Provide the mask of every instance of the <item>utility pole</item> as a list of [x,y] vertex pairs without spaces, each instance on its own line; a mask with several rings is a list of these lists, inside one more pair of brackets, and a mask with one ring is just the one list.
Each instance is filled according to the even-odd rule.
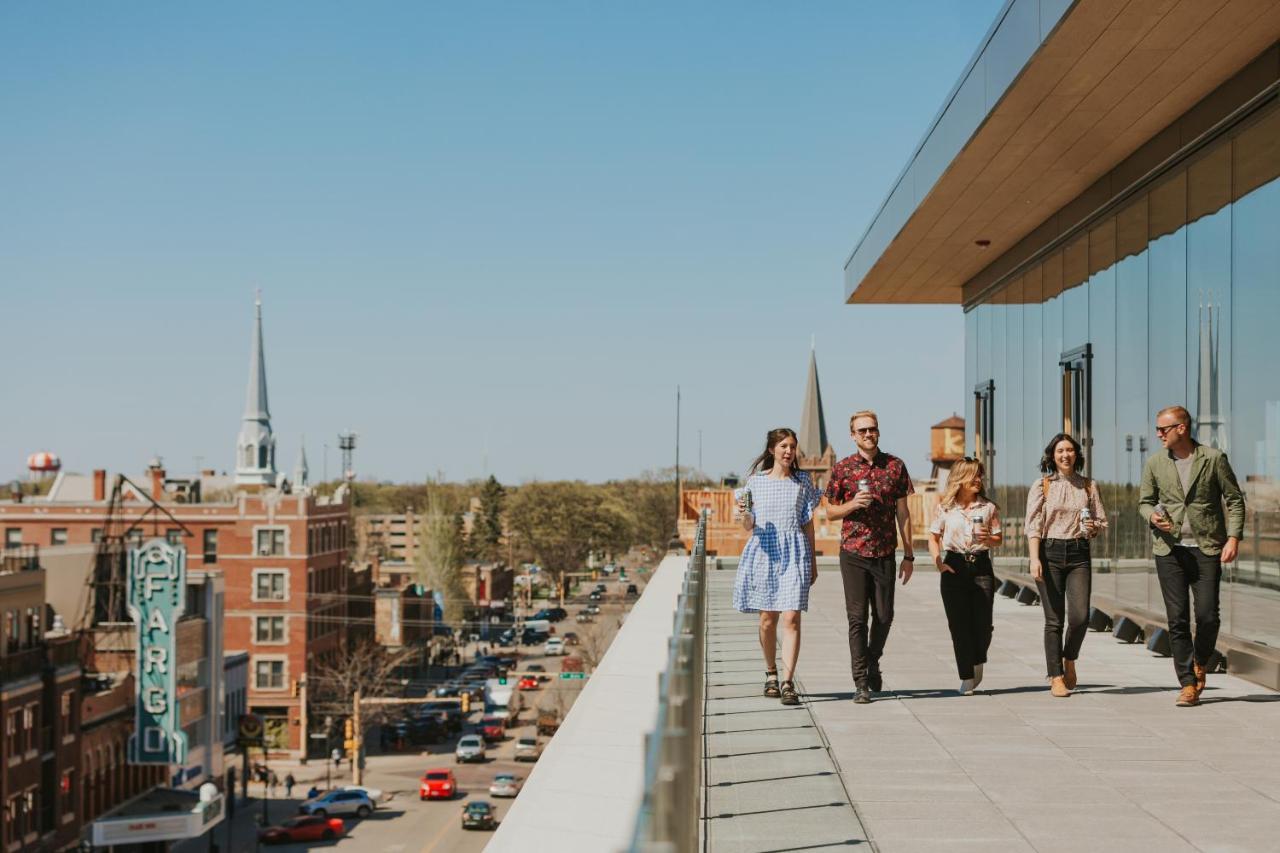
[[679,527],[681,491],[679,452],[680,442],[680,410],[681,396],[680,387],[678,384],[676,399],[676,425],[675,458],[675,496],[675,523],[672,538],[668,546],[668,550],[682,550],[682,545],[679,534]]
[[354,692],[353,699],[353,715],[352,713],[354,747],[352,751],[352,777],[354,785],[362,785],[362,747],[363,743],[361,719],[361,692],[358,687]]
[[308,756],[309,744],[308,705],[308,681],[305,671],[299,679],[300,714],[301,745],[302,747],[300,763],[306,765]]

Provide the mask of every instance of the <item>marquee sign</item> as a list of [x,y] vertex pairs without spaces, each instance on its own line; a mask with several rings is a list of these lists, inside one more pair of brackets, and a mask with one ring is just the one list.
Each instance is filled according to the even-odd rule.
[[154,539],[128,551],[128,610],[138,628],[135,731],[129,742],[129,762],[136,764],[184,764],[187,753],[187,737],[181,729],[176,693],[176,622],[185,611],[186,595],[186,546],[173,545],[162,539]]

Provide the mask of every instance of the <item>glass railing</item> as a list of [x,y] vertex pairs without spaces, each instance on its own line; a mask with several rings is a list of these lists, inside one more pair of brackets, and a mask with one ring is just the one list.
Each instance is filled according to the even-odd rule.
[[656,725],[646,737],[643,797],[630,850],[634,853],[657,851],[691,851],[699,849],[699,806],[702,790],[702,749],[704,689],[706,605],[706,545],[707,511],[702,510],[674,617],[674,630],[670,640],[666,665],[658,683],[660,697]]

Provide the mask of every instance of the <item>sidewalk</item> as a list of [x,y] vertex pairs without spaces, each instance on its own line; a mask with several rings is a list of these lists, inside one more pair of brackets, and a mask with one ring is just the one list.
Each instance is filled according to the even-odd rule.
[[[733,569],[711,572],[707,720],[707,829],[711,851],[822,849],[862,844],[881,853],[943,851],[1267,851],[1275,849],[1280,817],[1280,695],[1234,677],[1212,674],[1201,708],[1175,708],[1176,685],[1170,660],[1091,631],[1079,661],[1080,689],[1069,699],[1053,699],[1044,682],[1041,610],[996,596],[995,638],[979,695],[961,698],[935,572],[923,567],[907,587],[898,589],[895,623],[882,664],[887,692],[867,707],[853,704],[840,576],[831,570],[820,573],[805,620],[799,679],[807,701],[802,709],[787,709],[757,695],[761,676],[753,617],[734,613],[730,603]],[[725,736],[727,719],[739,733]]]

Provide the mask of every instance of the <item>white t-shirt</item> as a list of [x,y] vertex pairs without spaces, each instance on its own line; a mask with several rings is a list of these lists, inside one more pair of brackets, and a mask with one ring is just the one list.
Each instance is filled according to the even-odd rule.
[[988,527],[988,534],[999,535],[1002,530],[998,508],[989,501],[980,500],[965,508],[957,505],[945,507],[939,504],[929,531],[941,536],[943,550],[965,553],[971,553],[989,550],[989,545],[975,542],[971,530],[974,519],[981,519],[983,525]]

